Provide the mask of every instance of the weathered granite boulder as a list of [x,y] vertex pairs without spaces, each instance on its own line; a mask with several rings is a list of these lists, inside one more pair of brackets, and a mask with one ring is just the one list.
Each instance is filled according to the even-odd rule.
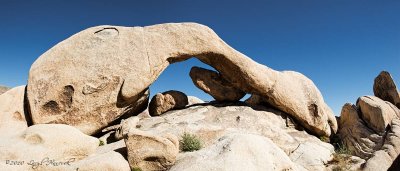
[[169,134],[164,135],[166,136],[159,136],[146,132],[137,130],[133,130],[128,133],[125,139],[126,146],[128,151],[128,160],[131,168],[135,168],[143,170],[166,170],[173,166],[176,160],[176,156],[178,155],[179,151],[179,142],[176,136]]
[[[79,161],[94,153],[99,145],[99,141],[98,139],[84,134],[77,129],[68,125],[50,124],[37,124],[39,125],[34,125],[28,128],[19,134],[12,137],[0,138],[0,161],[0,170],[54,170],[61,166],[70,165],[75,162]],[[14,165],[17,163],[21,163],[18,165]]]
[[[27,171],[34,171],[38,170],[49,171],[78,170],[94,170],[117,171],[131,171],[129,165],[122,155],[114,151],[121,145],[116,144],[111,147],[99,146],[99,139],[84,134],[77,129],[71,126],[59,124],[37,124],[29,127],[24,131],[12,136],[4,137],[0,136],[0,161],[0,170]],[[122,142],[123,146],[126,143]]]
[[366,125],[366,123],[358,116],[360,115],[356,106],[349,103],[346,103],[343,107],[341,112],[339,124],[339,129],[338,134],[343,144],[352,154],[360,157],[364,159],[370,158],[374,152],[380,149],[382,142],[382,136],[377,134]]
[[246,93],[234,87],[231,83],[227,81],[218,73],[217,72],[202,68],[198,67],[192,67],[190,72],[190,76],[193,82],[198,88],[211,95],[215,100],[220,101],[238,101],[243,97],[244,97]]
[[28,127],[26,118],[25,117],[26,114],[24,108],[25,86],[21,86],[12,89],[3,94],[0,95],[0,138],[5,138],[11,136],[16,135],[24,131]]
[[171,23],[142,27],[96,26],[82,31],[61,42],[46,52],[35,61],[30,70],[28,84],[28,98],[34,124],[43,123],[63,123],[75,126],[87,134],[92,134],[100,130],[123,115],[134,115],[144,110],[147,101],[138,99],[147,99],[146,92],[149,87],[169,64],[186,60],[194,56],[203,62],[215,68],[224,79],[229,82],[236,88],[246,93],[257,94],[266,98],[271,105],[287,113],[298,121],[304,127],[316,135],[328,136],[337,130],[337,124],[333,113],[324,101],[321,94],[312,81],[300,73],[289,71],[279,72],[258,63],[234,49],[221,40],[215,32],[206,26],[194,23]]
[[172,90],[162,93],[157,93],[151,100],[149,106],[149,114],[152,116],[158,116],[170,110],[177,109],[181,109],[188,105],[188,99],[187,95],[182,92],[173,90]]
[[373,87],[374,95],[378,97],[383,100],[390,102],[399,108],[400,108],[400,94],[397,89],[396,85],[389,72],[385,71],[383,71],[375,78]]
[[385,101],[373,96],[361,96],[357,101],[357,106],[360,108],[361,114],[362,119],[366,122],[368,126],[378,133],[383,134],[384,133],[386,128],[391,122],[394,118],[399,118],[400,116],[400,110],[395,106],[389,102]]
[[398,119],[393,119],[391,123],[390,129],[389,129],[385,140],[381,150],[376,151],[370,159],[365,163],[365,167],[362,169],[368,171],[384,170],[388,170],[396,159],[400,154],[400,120]]

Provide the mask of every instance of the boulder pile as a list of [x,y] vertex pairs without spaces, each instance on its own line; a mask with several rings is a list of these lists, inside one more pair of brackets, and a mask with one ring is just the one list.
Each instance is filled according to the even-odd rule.
[[386,170],[391,166],[393,162],[400,154],[400,110],[395,105],[399,93],[393,80],[388,72],[382,71],[375,79],[373,88],[375,96],[363,96],[357,99],[356,105],[348,103],[343,106],[339,122],[339,129],[338,134],[341,139],[344,146],[346,148],[353,154],[367,160],[367,161],[363,167],[364,170]]

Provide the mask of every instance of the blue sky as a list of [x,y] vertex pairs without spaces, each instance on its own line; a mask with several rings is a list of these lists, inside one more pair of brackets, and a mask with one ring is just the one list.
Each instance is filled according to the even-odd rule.
[[[112,1],[42,0],[38,1],[0,0],[0,84],[13,87],[27,83],[29,69],[31,64],[43,53],[57,43],[88,27],[100,25],[141,26],[170,22],[198,22],[209,26],[223,39],[230,45],[258,62],[277,70],[292,70],[300,72],[312,79],[322,93],[326,101],[338,116],[344,103],[349,102],[354,103],[359,96],[373,94],[372,89],[374,79],[381,70],[388,70],[399,85],[400,81],[400,1],[392,0],[379,1],[365,0],[341,0],[329,1],[313,0],[239,1],[232,0],[228,1],[203,0],[195,2],[191,0],[181,1],[171,0],[147,1]],[[185,62],[171,65],[151,87],[152,94],[172,89],[178,90],[211,101],[211,97],[196,88],[191,81],[188,74],[192,66],[205,66],[197,60],[192,59]]]

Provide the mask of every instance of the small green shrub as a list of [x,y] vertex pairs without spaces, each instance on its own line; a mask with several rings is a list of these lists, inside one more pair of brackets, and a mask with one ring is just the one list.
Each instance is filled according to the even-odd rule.
[[351,167],[352,160],[351,157],[351,151],[341,142],[343,141],[338,141],[334,143],[335,148],[335,152],[331,161],[328,162],[328,164],[332,164],[334,165],[332,168],[333,171],[345,171],[350,169]]
[[131,171],[142,171],[142,169],[138,167],[135,167],[131,168]]
[[341,143],[339,144],[338,144],[336,149],[335,150],[336,153],[339,154],[351,155],[351,151],[349,149],[348,150],[346,146]]
[[99,146],[101,146],[105,145],[104,141],[100,140],[99,141]]
[[329,143],[330,142],[330,138],[326,136],[321,136],[319,139],[324,142]]
[[199,138],[195,135],[187,133],[185,133],[182,135],[182,139],[180,141],[181,146],[181,150],[185,152],[190,152],[198,150],[202,148],[202,144]]

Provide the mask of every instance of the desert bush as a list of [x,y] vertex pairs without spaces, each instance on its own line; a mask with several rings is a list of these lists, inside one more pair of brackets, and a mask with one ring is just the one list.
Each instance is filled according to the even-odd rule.
[[198,150],[202,148],[202,144],[199,138],[195,135],[187,133],[184,133],[181,138],[180,143],[181,150],[185,152],[190,152]]
[[100,140],[99,141],[99,146],[101,146],[105,145],[104,141]]
[[135,167],[131,168],[131,171],[142,171],[142,169],[138,167]]

